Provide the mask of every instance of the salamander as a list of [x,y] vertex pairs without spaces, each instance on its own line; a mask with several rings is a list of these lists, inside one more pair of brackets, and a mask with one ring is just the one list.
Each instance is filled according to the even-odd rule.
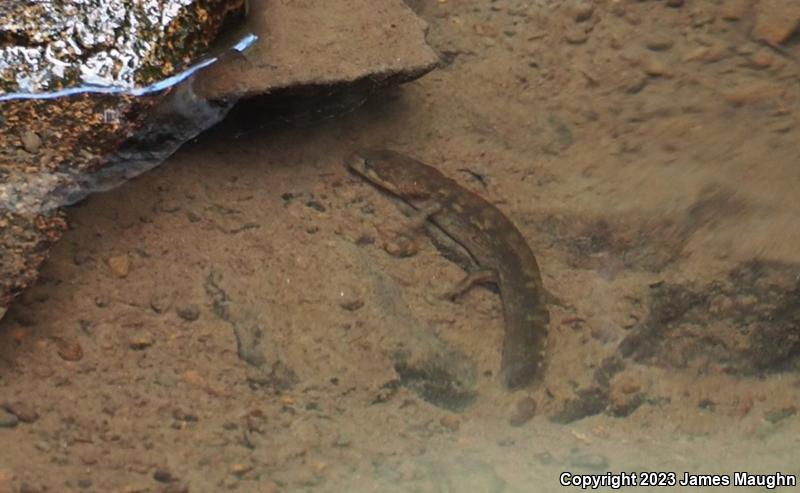
[[499,209],[478,195],[466,189],[434,168],[412,158],[391,150],[366,150],[354,154],[347,159],[347,166],[370,183],[407,203],[465,249],[482,269],[468,275],[457,290],[464,291],[474,282],[491,281],[497,285],[502,301],[505,329],[501,365],[502,381],[507,388],[515,389],[527,386],[541,373],[545,358],[549,320],[548,293],[544,287],[536,258],[520,231]]

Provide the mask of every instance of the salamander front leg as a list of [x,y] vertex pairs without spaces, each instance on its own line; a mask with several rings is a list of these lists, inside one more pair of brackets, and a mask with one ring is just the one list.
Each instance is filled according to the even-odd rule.
[[414,208],[407,206],[403,209],[408,219],[396,229],[385,230],[379,226],[376,227],[384,242],[384,250],[391,255],[397,257],[409,257],[415,255],[419,249],[419,244],[418,240],[420,231],[425,226],[428,221],[429,217],[437,213],[442,209],[441,204],[431,201],[418,208]]
[[450,290],[443,295],[443,298],[448,299],[452,301],[461,296],[477,284],[497,284],[497,272],[487,269],[473,272],[468,274]]

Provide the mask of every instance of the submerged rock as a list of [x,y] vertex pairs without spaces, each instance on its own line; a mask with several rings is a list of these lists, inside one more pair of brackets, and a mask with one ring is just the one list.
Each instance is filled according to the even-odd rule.
[[[222,43],[230,45],[242,34],[253,33],[260,41],[243,56],[223,56],[219,62],[195,72],[192,65],[224,33],[223,28],[240,18],[247,8],[247,0],[83,0],[79,2],[48,2],[8,1],[0,3],[0,317],[16,295],[33,283],[52,243],[67,229],[63,207],[94,191],[107,189],[158,164],[187,140],[222,118],[237,99],[247,97],[291,95],[303,97],[317,90],[371,89],[416,78],[435,68],[438,58],[425,41],[426,25],[399,0],[330,0],[310,6],[304,2],[249,1],[250,19]],[[115,38],[104,35],[114,28]]]
[[68,227],[61,206],[78,199],[82,188],[91,189],[102,171],[118,163],[125,144],[138,135],[145,135],[160,115],[153,110],[175,94],[173,89],[156,87],[151,92],[136,90],[178,74],[203,54],[228,22],[244,14],[246,0],[84,0],[80,2],[48,2],[8,1],[0,3],[0,307],[7,307],[15,296],[34,281],[51,245]]
[[181,70],[206,50],[227,20],[234,16],[243,17],[246,0],[85,0],[74,2],[33,2],[26,0],[6,0],[0,4],[0,93],[39,93],[90,84],[94,85],[125,87],[144,86],[168,77]]

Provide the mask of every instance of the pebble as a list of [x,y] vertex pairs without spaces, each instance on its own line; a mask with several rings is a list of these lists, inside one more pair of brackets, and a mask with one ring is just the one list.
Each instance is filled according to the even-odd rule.
[[670,75],[670,71],[666,63],[662,60],[654,56],[652,57],[646,57],[642,62],[642,68],[645,73],[646,74],[653,77],[665,77]]
[[115,256],[108,258],[108,265],[112,274],[113,275],[118,278],[124,278],[128,276],[130,271],[130,260],[127,254]]
[[82,347],[79,342],[58,338],[56,341],[58,354],[64,361],[80,361],[83,357],[83,352]]
[[193,304],[188,304],[177,307],[176,312],[179,317],[187,321],[195,321],[199,319],[200,315],[200,309],[197,305]]
[[415,238],[411,238],[402,235],[398,235],[393,238],[385,240],[383,244],[384,250],[390,255],[397,258],[405,258],[414,256],[419,252],[420,246],[418,240]]
[[170,471],[165,469],[157,469],[153,474],[153,479],[159,482],[166,483],[176,481],[176,478],[172,475]]
[[139,335],[141,336],[136,336],[129,340],[129,348],[137,351],[144,350],[150,347],[155,343],[152,337],[145,335]]
[[12,482],[15,478],[14,474],[11,470],[7,469],[0,469],[0,493],[11,493],[15,490],[12,490]]
[[21,421],[25,423],[32,423],[39,419],[39,415],[33,407],[25,403],[17,401],[17,402],[4,403],[2,407],[8,412],[14,415]]
[[362,299],[356,298],[346,299],[340,301],[339,306],[344,309],[348,311],[356,311],[363,307],[365,303]]
[[517,401],[515,408],[509,419],[509,424],[514,427],[521,427],[535,416],[537,407],[536,401],[533,398],[526,396]]
[[572,9],[573,17],[576,22],[583,22],[589,20],[592,16],[594,12],[594,5],[593,1],[589,0],[578,0],[573,4]]
[[77,251],[73,256],[73,263],[77,266],[81,266],[93,260],[91,253],[84,251]]
[[750,34],[754,39],[767,42],[768,44],[777,45],[783,44],[794,33],[800,28],[800,3],[796,0],[760,0],[757,6],[754,26]]
[[181,482],[173,482],[168,484],[162,489],[160,493],[189,493],[189,489],[188,485]]
[[607,470],[609,467],[609,461],[603,454],[578,454],[573,456],[569,460],[569,464],[575,467],[594,470]]
[[232,474],[240,478],[245,476],[249,472],[254,468],[248,465],[238,463],[231,466],[230,470],[231,474]]
[[157,293],[152,296],[149,303],[151,308],[158,314],[162,314],[166,312],[171,308],[173,303],[173,299],[171,295],[164,293]]
[[18,417],[4,410],[5,409],[0,409],[0,428],[11,428],[16,427],[19,422]]
[[774,60],[774,56],[768,49],[762,48],[751,55],[750,60],[754,67],[764,69],[769,68],[772,64]]
[[43,440],[41,440],[34,443],[35,448],[40,451],[46,453],[52,450],[52,449],[51,445],[47,442]]
[[32,154],[36,154],[41,146],[42,142],[38,134],[32,131],[27,131],[22,134],[21,139],[22,144],[24,149]]
[[674,45],[673,40],[669,37],[662,35],[654,35],[644,40],[644,46],[648,49],[654,51],[665,51],[670,49]]
[[768,412],[764,414],[764,419],[773,424],[777,423],[797,414],[797,408],[794,406],[784,407],[786,408],[776,409]]
[[737,21],[748,15],[752,5],[752,0],[725,0],[721,6],[719,12],[720,17],[724,20],[731,21]]
[[179,211],[181,207],[178,202],[171,200],[164,200],[159,203],[157,207],[160,212],[167,213],[173,213]]
[[441,426],[442,426],[450,431],[455,432],[459,430],[460,426],[460,420],[458,417],[450,415],[443,415],[439,421]]
[[575,45],[583,44],[588,40],[588,36],[584,29],[576,26],[568,29],[564,36],[567,43]]

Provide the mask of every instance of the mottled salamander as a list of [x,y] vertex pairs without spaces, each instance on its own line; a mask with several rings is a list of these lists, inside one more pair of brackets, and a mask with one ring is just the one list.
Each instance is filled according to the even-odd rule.
[[507,217],[492,204],[443,175],[435,169],[409,157],[390,150],[369,150],[355,153],[347,161],[348,167],[371,183],[398,197],[424,215],[450,237],[466,249],[483,270],[468,275],[465,283],[490,280],[499,287],[503,305],[505,332],[502,354],[502,380],[509,389],[520,388],[530,383],[538,374],[544,363],[549,315],[546,304],[548,296],[544,288],[536,259],[521,233]]

